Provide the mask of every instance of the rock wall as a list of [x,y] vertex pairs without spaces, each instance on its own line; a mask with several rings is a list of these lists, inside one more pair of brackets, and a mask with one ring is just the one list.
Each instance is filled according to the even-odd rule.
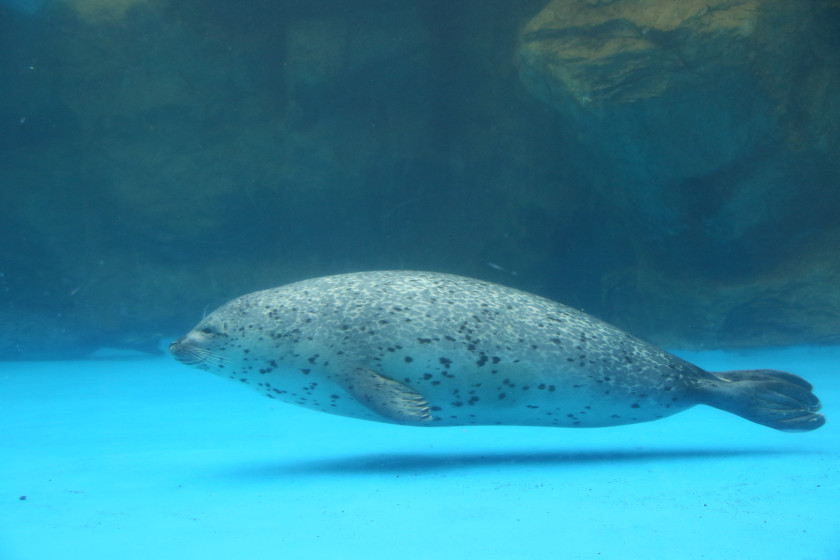
[[245,4],[218,0],[56,0],[32,14],[0,9],[0,358],[80,356],[101,345],[147,349],[191,326],[206,309],[244,292],[320,274],[376,268],[421,268],[461,273],[513,285],[570,303],[662,344],[718,346],[838,342],[838,132],[838,2],[666,2],[662,0],[450,2],[256,0]]

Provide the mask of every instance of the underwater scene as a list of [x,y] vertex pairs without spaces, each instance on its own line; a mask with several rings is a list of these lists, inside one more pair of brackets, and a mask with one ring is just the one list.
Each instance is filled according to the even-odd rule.
[[840,8],[838,0],[249,0],[0,0],[0,421],[0,560],[81,559],[466,558],[840,560],[840,431],[834,414],[840,403]]

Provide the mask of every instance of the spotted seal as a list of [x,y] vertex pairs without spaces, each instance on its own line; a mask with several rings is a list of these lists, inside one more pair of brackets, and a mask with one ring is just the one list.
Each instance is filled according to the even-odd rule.
[[418,426],[513,425],[576,427],[610,426],[657,420],[702,403],[776,429],[788,431],[814,430],[825,423],[810,383],[791,373],[769,370],[709,372],[576,309],[518,290],[469,278],[431,272],[377,271],[316,278],[238,297],[207,316],[192,330],[168,347],[175,359],[250,386],[272,398],[325,412],[363,419]]

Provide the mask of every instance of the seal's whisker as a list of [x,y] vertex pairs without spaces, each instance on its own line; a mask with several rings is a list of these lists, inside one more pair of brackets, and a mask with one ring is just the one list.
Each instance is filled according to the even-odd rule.
[[206,362],[215,365],[219,365],[224,363],[224,358],[213,352],[202,348],[190,348],[187,355],[191,357],[197,358],[198,361]]
[[193,364],[206,363],[212,365],[223,365],[225,361],[223,357],[207,349],[190,345],[179,347],[176,354],[178,359],[184,363]]

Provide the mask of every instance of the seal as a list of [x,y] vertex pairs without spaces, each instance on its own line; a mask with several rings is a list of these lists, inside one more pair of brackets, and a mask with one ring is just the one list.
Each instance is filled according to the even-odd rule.
[[474,279],[432,272],[374,271],[316,278],[242,296],[222,306],[169,346],[174,359],[252,387],[269,397],[316,410],[356,418],[415,426],[516,425],[575,427],[604,427],[656,420],[700,404],[719,408],[760,424],[784,431],[808,431],[824,425],[820,402],[807,381],[791,373],[765,369],[711,373],[578,310],[532,294]]

